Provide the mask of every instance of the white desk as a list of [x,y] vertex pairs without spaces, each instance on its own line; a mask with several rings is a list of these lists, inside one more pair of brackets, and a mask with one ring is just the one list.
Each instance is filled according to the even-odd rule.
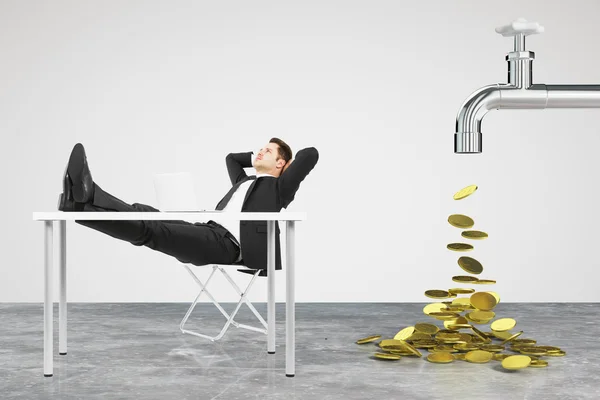
[[44,340],[44,376],[51,377],[53,374],[53,234],[56,228],[54,221],[58,221],[60,289],[59,310],[59,355],[67,355],[67,312],[66,289],[66,221],[83,220],[184,220],[193,221],[224,220],[267,221],[268,320],[268,331],[267,350],[269,354],[275,354],[275,282],[274,278],[275,268],[275,221],[285,221],[286,225],[286,346],[286,376],[291,377],[295,376],[295,221],[306,221],[306,213],[300,212],[258,213],[205,211],[199,212],[34,212],[33,221],[44,221],[45,241],[45,261]]

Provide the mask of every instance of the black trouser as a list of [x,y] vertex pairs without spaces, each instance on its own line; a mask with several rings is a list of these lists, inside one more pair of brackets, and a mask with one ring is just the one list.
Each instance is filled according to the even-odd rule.
[[[206,223],[192,223],[184,221],[155,221],[151,220],[141,221],[137,220],[127,221],[116,220],[102,221],[95,221],[77,220],[76,222],[137,246],[146,246],[152,249],[172,256],[184,263],[190,263],[197,266],[211,264],[234,264],[239,255],[239,248],[232,236],[227,229],[213,221]],[[130,205],[102,190],[96,183],[93,201],[84,205],[84,211],[153,212],[160,211],[148,205],[136,203]]]

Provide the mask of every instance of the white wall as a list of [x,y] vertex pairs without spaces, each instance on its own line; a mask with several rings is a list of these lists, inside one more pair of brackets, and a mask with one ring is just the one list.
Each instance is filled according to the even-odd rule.
[[[472,254],[484,263],[483,277],[497,279],[496,290],[505,302],[599,302],[598,280],[598,150],[600,143],[600,110],[492,111],[484,120],[484,152],[478,156],[453,154],[454,117],[466,96],[483,85],[506,81],[505,53],[512,49],[512,41],[495,33],[494,28],[521,16],[545,24],[546,33],[528,38],[528,49],[535,51],[534,82],[551,84],[600,83],[600,2],[576,0],[567,2],[533,1],[301,1],[293,2],[75,1],[0,1],[0,158],[2,217],[0,283],[0,302],[39,302],[43,300],[43,226],[32,220],[32,211],[54,211],[71,147],[77,142],[85,144],[93,177],[104,189],[128,202],[155,203],[152,176],[158,172],[193,171],[201,204],[213,207],[229,187],[224,158],[228,152],[256,150],[273,136],[283,137],[296,150],[310,145],[319,148],[321,158],[315,170],[308,176],[289,210],[308,211],[309,219],[297,228],[297,302],[423,302],[425,289],[457,287],[449,278],[462,272],[445,244],[460,239],[460,231],[446,223],[449,213],[466,213],[476,219],[476,227],[491,234]],[[69,300],[84,302],[128,302],[189,301],[197,289],[177,261],[147,248],[133,246],[71,222],[69,226]],[[470,183],[481,186],[475,195],[460,202],[452,200],[453,193]],[[277,274],[278,302],[284,299],[284,274]],[[265,281],[260,280],[253,301],[265,300]],[[221,287],[215,290],[220,300],[233,300]]]

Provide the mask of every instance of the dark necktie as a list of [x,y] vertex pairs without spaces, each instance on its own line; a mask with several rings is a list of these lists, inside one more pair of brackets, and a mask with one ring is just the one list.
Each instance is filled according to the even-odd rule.
[[[257,176],[251,176],[247,178],[249,179],[245,179],[235,184],[221,200],[218,204],[216,208],[216,210],[223,210],[226,206],[233,195],[242,183],[246,182],[248,180],[255,180]],[[248,192],[249,194],[250,189],[250,187]]]

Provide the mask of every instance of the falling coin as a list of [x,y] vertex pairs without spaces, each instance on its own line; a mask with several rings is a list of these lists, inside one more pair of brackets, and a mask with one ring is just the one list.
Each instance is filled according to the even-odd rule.
[[481,263],[472,257],[463,256],[458,259],[458,265],[464,270],[469,273],[475,274],[479,274],[483,271],[483,267]]
[[377,358],[388,360],[397,360],[401,359],[401,356],[397,354],[383,353],[378,353],[380,352],[376,353],[373,355]]
[[427,360],[433,363],[449,363],[454,362],[455,358],[451,353],[443,351],[439,352],[436,352],[432,353],[427,356]]
[[488,238],[488,234],[481,231],[470,230],[466,231],[463,231],[461,234],[462,237],[469,239],[478,240],[482,240]]
[[432,312],[440,312],[440,310],[446,308],[446,305],[442,303],[432,303],[427,305],[426,305],[423,310],[424,314],[428,315]]
[[447,245],[448,249],[453,251],[462,252],[470,251],[474,249],[472,245],[464,243],[451,243]]
[[455,282],[467,282],[471,283],[479,280],[478,278],[470,276],[453,276],[452,279]]
[[435,325],[427,323],[416,323],[414,327],[416,331],[427,334],[432,335],[436,334],[439,330],[439,328]]
[[548,362],[544,360],[532,360],[530,364],[529,365],[530,368],[543,368],[548,366]]
[[453,197],[454,200],[460,200],[465,198],[469,196],[475,192],[478,188],[478,186],[476,185],[470,185],[466,187],[455,193]]
[[480,279],[478,280],[473,282],[473,284],[496,284],[496,281],[494,280],[484,279]]
[[488,311],[494,308],[497,303],[495,297],[490,294],[486,292],[475,292],[470,298],[471,305],[479,310]]
[[471,320],[478,323],[486,323],[490,321],[495,317],[495,313],[492,311],[483,311],[477,310],[466,314],[466,317]]
[[473,219],[467,216],[460,214],[453,214],[448,217],[448,221],[452,226],[463,229],[468,229],[472,227],[473,227],[474,223]]
[[509,331],[492,331],[492,335],[497,338],[503,340],[505,340],[509,338],[513,335],[513,333]]
[[468,352],[465,357],[466,361],[474,363],[486,363],[490,361],[494,355],[490,352],[489,352],[481,350],[474,350],[469,352]]
[[439,320],[450,320],[448,319],[458,318],[460,315],[458,313],[452,312],[430,312],[429,315]]
[[380,336],[382,335],[373,335],[375,336],[371,336],[357,340],[356,343],[357,344],[363,344],[372,342],[377,340],[382,337]]
[[494,331],[499,332],[503,332],[508,331],[512,329],[516,326],[517,321],[511,318],[502,318],[493,322],[490,326],[490,328]]
[[516,370],[525,368],[529,366],[531,362],[531,358],[527,356],[523,355],[515,355],[505,358],[502,362],[502,367],[506,369],[512,370]]
[[416,327],[410,326],[399,331],[394,337],[394,339],[399,340],[403,340],[409,337],[414,333]]
[[426,291],[425,292],[425,296],[430,297],[428,298],[441,299],[447,298],[449,297],[449,293],[447,291],[441,290],[428,290]]
[[507,343],[512,341],[518,337],[523,334],[523,331],[519,331],[521,332],[518,332],[506,339],[501,343],[503,345]]
[[487,293],[488,293],[495,297],[498,305],[499,302],[500,304],[500,295],[499,297],[498,293],[491,291],[487,291]]
[[451,294],[471,294],[475,292],[475,289],[469,288],[452,288],[447,291]]

